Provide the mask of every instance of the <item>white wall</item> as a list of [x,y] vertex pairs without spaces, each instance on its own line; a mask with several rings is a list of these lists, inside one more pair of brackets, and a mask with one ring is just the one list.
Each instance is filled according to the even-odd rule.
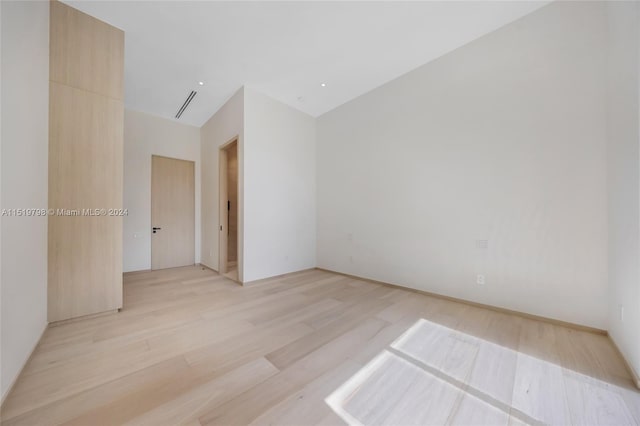
[[202,263],[213,269],[218,271],[219,235],[218,227],[219,223],[219,160],[218,155],[220,146],[228,142],[238,136],[238,177],[240,188],[238,195],[238,264],[239,280],[243,280],[243,197],[242,190],[243,176],[244,126],[243,122],[244,108],[244,89],[240,88],[201,128],[202,190]]
[[201,232],[200,145],[200,128],[178,123],[173,121],[131,110],[125,110],[124,127],[124,208],[128,209],[128,216],[124,216],[124,227],[123,250],[124,260],[123,267],[124,271],[149,270],[151,266],[151,165],[152,155],[157,155],[191,161],[195,161],[195,262],[200,263],[201,243]]
[[[49,5],[48,1],[28,2],[4,2],[0,3],[1,15],[1,83],[2,87],[1,170],[1,208],[47,208],[48,192],[48,99],[49,77]],[[2,217],[1,315],[1,363],[1,389],[3,398],[25,363],[47,325],[47,217]]]
[[[640,138],[639,107],[640,89],[639,85],[640,35],[640,2],[609,2],[607,6],[609,31],[608,48],[608,139],[609,251],[609,281],[611,292],[609,311],[609,333],[636,372],[640,374]],[[621,319],[621,306],[625,311]]]
[[249,88],[245,88],[244,116],[244,278],[245,282],[315,267],[316,263],[316,182],[315,153],[316,127],[314,118]]
[[[411,72],[318,118],[318,266],[387,282],[599,328],[607,329],[607,242],[604,53],[606,22],[603,3],[577,2],[556,2]],[[488,249],[476,249],[476,240],[488,240]],[[476,274],[486,275],[486,285],[476,285]]]

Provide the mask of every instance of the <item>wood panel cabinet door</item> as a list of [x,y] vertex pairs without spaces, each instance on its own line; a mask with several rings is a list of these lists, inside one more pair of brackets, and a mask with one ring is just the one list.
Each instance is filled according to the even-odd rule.
[[53,322],[115,310],[122,307],[123,219],[120,213],[123,206],[123,131],[124,109],[123,102],[124,32],[56,0],[50,3],[50,47],[48,207],[56,213],[48,217],[48,321]]

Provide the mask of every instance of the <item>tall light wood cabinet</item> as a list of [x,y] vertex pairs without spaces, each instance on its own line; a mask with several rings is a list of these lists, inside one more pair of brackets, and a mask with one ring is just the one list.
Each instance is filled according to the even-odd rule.
[[57,1],[51,1],[50,14],[49,208],[55,212],[48,220],[48,320],[53,322],[122,308],[122,216],[117,215],[122,208],[123,190],[123,121],[124,117],[123,94],[124,34],[118,29]]

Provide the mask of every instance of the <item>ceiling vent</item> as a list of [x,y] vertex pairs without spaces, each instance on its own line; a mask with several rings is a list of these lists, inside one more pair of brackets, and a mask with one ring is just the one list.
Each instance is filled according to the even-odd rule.
[[196,91],[191,91],[187,98],[175,116],[176,119],[179,119],[183,113],[189,105],[197,93]]

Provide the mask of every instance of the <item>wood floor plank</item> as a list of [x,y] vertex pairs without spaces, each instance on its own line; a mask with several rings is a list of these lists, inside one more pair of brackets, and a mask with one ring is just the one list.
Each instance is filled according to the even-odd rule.
[[314,331],[303,323],[286,323],[266,328],[262,327],[255,329],[261,332],[253,331],[239,335],[221,342],[216,343],[185,353],[184,357],[191,366],[207,366],[218,371],[225,371],[254,358],[261,357],[290,343]]
[[462,390],[424,371],[419,367],[389,352],[385,352],[365,369],[361,370],[361,374],[330,397],[332,406],[353,422],[366,425],[442,425],[446,423],[464,395]]
[[506,413],[494,407],[489,406],[483,401],[468,394],[466,394],[460,404],[451,420],[451,425],[476,425],[507,426],[509,422],[509,414]]
[[565,370],[564,375],[565,386],[567,390],[569,409],[572,423],[582,425],[613,425],[633,424],[635,421],[621,394],[616,391],[616,387],[601,381],[571,370]]
[[243,425],[248,424],[269,409],[303,387],[307,383],[315,379],[327,371],[343,362],[388,323],[378,319],[368,318],[350,330],[287,366],[279,373],[224,405],[210,412],[199,419],[202,425]]
[[197,421],[203,411],[222,404],[263,381],[272,375],[277,374],[278,370],[264,358],[258,358],[211,380],[198,380],[198,386],[193,387],[187,392],[182,392],[179,396],[162,404],[158,404],[151,410],[145,411],[142,414],[120,424],[135,425],[144,425],[153,426],[161,424],[183,424]]
[[340,315],[332,322],[312,333],[282,348],[268,354],[266,358],[279,368],[283,368],[310,353],[344,333],[352,329],[364,319],[385,307],[389,303],[376,299],[357,304],[357,308],[350,308],[345,315]]
[[347,360],[311,382],[298,391],[292,394],[280,403],[270,408],[252,422],[251,425],[305,425],[319,423],[333,412],[325,402],[326,397],[344,382],[345,377],[349,377],[356,373],[363,366],[351,360]]
[[565,386],[562,368],[558,365],[550,363],[522,353],[518,353],[512,403],[513,408],[525,413],[540,423],[564,425],[572,423],[569,410],[567,390]]
[[481,341],[479,346],[477,355],[469,382],[470,385],[501,402],[510,406],[512,402],[513,389],[517,367],[518,353],[514,351],[495,344],[491,342]]
[[109,403],[119,398],[147,388],[153,388],[180,375],[189,366],[182,357],[177,357],[140,370],[132,374],[93,388],[30,410],[16,416],[10,411],[2,411],[2,425],[28,425],[61,424],[87,412]]

